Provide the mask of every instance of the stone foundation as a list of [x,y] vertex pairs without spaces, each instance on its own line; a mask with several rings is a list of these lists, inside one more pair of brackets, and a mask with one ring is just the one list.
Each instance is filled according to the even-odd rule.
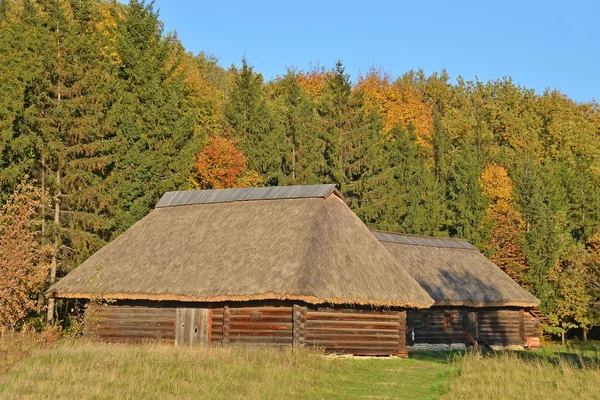
[[466,345],[463,343],[441,344],[416,343],[411,346],[406,346],[407,350],[409,351],[462,351],[466,350]]

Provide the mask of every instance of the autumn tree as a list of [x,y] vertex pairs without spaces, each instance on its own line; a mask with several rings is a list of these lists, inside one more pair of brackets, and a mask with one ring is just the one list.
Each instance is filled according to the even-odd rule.
[[315,101],[320,98],[326,86],[328,80],[331,76],[331,72],[327,71],[322,67],[315,66],[315,67],[307,71],[302,71],[298,73],[297,78],[298,84],[303,88],[313,101]]
[[369,73],[361,77],[355,90],[363,90],[367,105],[376,110],[382,115],[385,132],[396,126],[405,129],[412,125],[420,145],[427,145],[427,139],[431,136],[433,129],[433,107],[425,101],[422,93],[411,81],[400,79],[393,83],[390,76],[379,71],[372,69]]
[[29,313],[35,307],[37,295],[46,281],[49,266],[47,260],[50,254],[50,248],[41,245],[38,239],[40,232],[40,221],[37,217],[42,200],[40,190],[34,187],[32,182],[28,182],[25,177],[0,210],[0,327],[13,327]]
[[481,179],[485,194],[490,200],[490,204],[486,210],[485,223],[490,225],[491,229],[487,244],[487,251],[491,260],[501,267],[507,274],[517,282],[521,282],[521,274],[527,270],[526,257],[521,246],[522,246],[525,222],[515,207],[514,202],[513,184],[505,168],[496,164],[488,164],[482,174]]
[[557,329],[561,336],[563,344],[565,344],[565,333],[570,329],[581,327],[589,329],[593,322],[590,308],[593,298],[586,284],[587,264],[589,255],[581,245],[573,245],[568,248],[557,265],[549,271],[549,280],[553,288],[547,301],[547,315]]
[[243,154],[235,145],[234,141],[222,137],[216,136],[209,139],[209,144],[198,154],[195,166],[195,170],[190,179],[196,189],[215,189],[241,187],[256,186],[260,185],[263,181],[259,174],[255,171],[248,170],[247,159]]

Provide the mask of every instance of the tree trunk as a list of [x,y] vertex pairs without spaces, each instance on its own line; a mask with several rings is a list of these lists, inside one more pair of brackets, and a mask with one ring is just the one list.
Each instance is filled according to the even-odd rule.
[[586,328],[583,328],[583,341],[587,341],[588,340],[587,337],[587,332],[588,332]]
[[[60,198],[61,194],[60,183],[60,168],[58,168],[56,176],[56,181],[58,189],[55,198],[55,207],[54,222],[55,226],[54,241],[54,252],[52,256],[51,263],[50,276],[49,283],[50,285],[54,284],[56,280],[57,264],[57,255],[59,244],[59,234],[58,230],[60,226]],[[55,308],[55,298],[50,298],[48,302],[47,315],[47,319],[48,323],[52,322],[54,318]]]
[[561,339],[562,345],[565,345],[565,331],[562,331],[561,334]]

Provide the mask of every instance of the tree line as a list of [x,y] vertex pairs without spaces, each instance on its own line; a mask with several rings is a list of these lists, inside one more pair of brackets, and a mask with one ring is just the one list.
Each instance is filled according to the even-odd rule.
[[[576,103],[557,90],[538,93],[504,78],[489,82],[452,80],[444,71],[430,75],[414,70],[394,78],[374,68],[353,83],[340,61],[330,68],[292,69],[268,82],[244,58],[238,66],[222,69],[214,56],[188,53],[175,35],[165,32],[154,5],[135,0],[126,5],[108,0],[1,0],[0,5],[0,199],[5,205],[0,216],[0,253],[8,254],[15,237],[27,238],[32,254],[26,262],[45,273],[28,287],[28,309],[36,309],[33,300],[54,279],[65,274],[148,213],[165,191],[198,188],[336,183],[355,212],[370,228],[403,233],[467,238],[512,277],[539,298],[557,333],[576,327],[591,328],[600,318],[600,108],[596,102]],[[20,263],[0,262],[3,299],[24,298],[16,288],[21,281]],[[17,225],[33,234],[16,236],[4,220],[21,214],[32,223]],[[0,311],[0,324],[10,325],[25,315],[25,307],[9,319]],[[0,307],[11,310],[19,301],[3,300]]]

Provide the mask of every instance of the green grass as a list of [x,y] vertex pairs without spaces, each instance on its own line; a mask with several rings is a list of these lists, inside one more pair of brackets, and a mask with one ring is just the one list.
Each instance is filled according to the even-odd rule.
[[537,351],[494,353],[486,355],[433,352],[411,353],[410,359],[350,359],[325,357],[313,351],[287,351],[251,348],[193,349],[154,345],[108,345],[78,340],[64,340],[51,346],[28,346],[27,355],[11,361],[10,368],[0,375],[0,399],[40,398],[123,399],[172,399],[179,398],[236,399],[449,399],[502,398],[536,399],[555,398],[600,398],[600,369],[593,359],[600,346],[594,345],[564,347],[550,346]]

